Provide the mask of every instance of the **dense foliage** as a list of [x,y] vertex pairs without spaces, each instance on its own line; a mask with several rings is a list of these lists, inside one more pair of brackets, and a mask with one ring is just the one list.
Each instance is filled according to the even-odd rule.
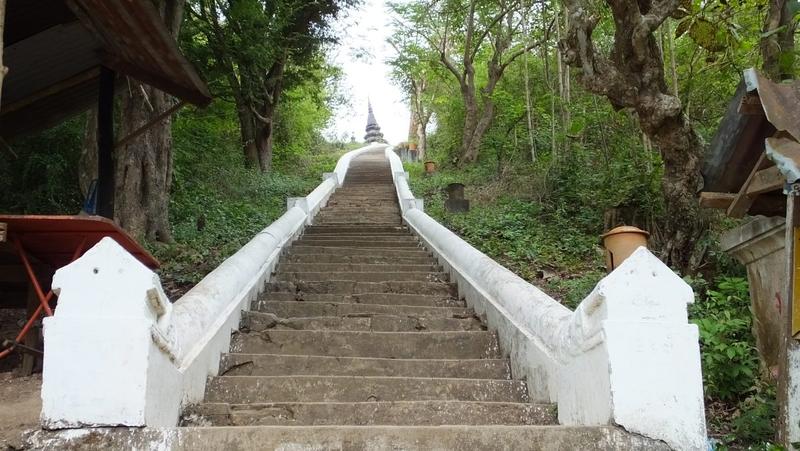
[[[423,177],[421,164],[408,164],[414,191],[427,200],[425,210],[483,251],[572,308],[582,300],[605,273],[599,235],[618,224],[636,225],[651,232],[650,249],[692,280],[698,297],[690,315],[701,331],[709,431],[727,446],[744,447],[774,440],[775,391],[773,378],[762,370],[754,344],[749,296],[742,267],[718,250],[718,233],[737,224],[709,210],[676,215],[666,194],[664,153],[655,131],[648,130],[639,111],[583,88],[583,72],[570,68],[556,45],[579,31],[565,21],[559,2],[545,3],[552,7],[518,4],[510,14],[524,32],[514,35],[514,45],[537,43],[533,50],[510,63],[494,87],[488,73],[493,53],[492,44],[477,52],[473,62],[476,89],[491,100],[491,124],[483,134],[476,162],[463,164],[466,105],[462,88],[442,59],[442,53],[458,55],[465,50],[460,40],[451,41],[446,49],[434,44],[450,30],[427,26],[433,19],[446,23],[444,18],[414,17],[413,12],[427,2],[420,0],[395,6],[398,21],[407,29],[423,28],[414,38],[400,32],[391,42],[401,51],[391,60],[397,84],[406,90],[411,108],[430,115],[425,159],[437,162],[437,173]],[[778,31],[762,32],[768,3],[680,2],[680,11],[664,21],[649,37],[658,47],[665,93],[680,99],[682,116],[702,147],[710,141],[745,68],[762,65],[764,40],[795,25],[780,27]],[[616,28],[609,10],[600,9],[592,36],[600,57],[613,48]],[[451,182],[464,183],[472,208],[466,215],[444,212],[444,188]],[[683,259],[672,259],[675,227],[701,232],[686,243],[689,251]],[[502,6],[466,0],[460,4],[476,5],[482,14]],[[668,155],[673,170],[676,164],[675,155]],[[419,132],[408,138],[419,143]],[[683,161],[688,166],[692,157],[687,153]],[[697,202],[683,194],[682,202]]]

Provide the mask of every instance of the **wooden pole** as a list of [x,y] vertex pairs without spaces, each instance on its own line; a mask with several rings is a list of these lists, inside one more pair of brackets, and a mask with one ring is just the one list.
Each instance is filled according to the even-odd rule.
[[[8,68],[3,65],[3,49],[4,47],[3,40],[5,17],[6,4],[6,0],[0,0],[0,101],[2,98],[2,90],[3,82],[4,78],[8,71]],[[2,105],[0,102],[0,107]]]
[[186,101],[181,101],[176,104],[149,121],[139,128],[120,140],[115,145],[115,149],[124,146],[137,137],[146,132],[173,114],[181,108],[186,105]]
[[800,341],[794,336],[800,326],[800,281],[800,183],[792,183],[787,193],[786,234],[787,278],[784,307],[781,311],[784,327],[781,341],[777,398],[779,409],[777,421],[778,441],[789,450],[800,450]]
[[114,214],[114,192],[115,188],[113,152],[115,146],[114,137],[114,99],[115,71],[102,66],[99,79],[98,111],[97,115],[98,167],[97,196],[97,214],[113,220]]

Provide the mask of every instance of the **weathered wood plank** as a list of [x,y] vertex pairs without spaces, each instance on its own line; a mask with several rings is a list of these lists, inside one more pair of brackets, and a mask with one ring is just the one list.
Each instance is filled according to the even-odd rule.
[[700,193],[699,203],[702,208],[727,209],[736,197],[735,193],[704,192],[703,192]]
[[783,187],[785,179],[777,166],[773,166],[766,169],[763,169],[755,173],[754,177],[747,190],[747,195],[752,195],[759,194],[775,190]]
[[758,194],[749,195],[747,191],[759,170],[765,169],[771,163],[766,158],[766,154],[762,151],[757,162],[752,169],[744,184],[743,184],[735,198],[727,210],[727,215],[734,218],[743,218],[753,203]]

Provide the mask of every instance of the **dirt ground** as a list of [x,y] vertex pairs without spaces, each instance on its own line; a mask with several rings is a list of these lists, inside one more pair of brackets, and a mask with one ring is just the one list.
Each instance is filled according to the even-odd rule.
[[38,427],[41,408],[40,390],[41,386],[41,374],[37,374],[27,377],[18,377],[12,372],[1,372],[0,377],[0,424],[0,451],[5,451],[11,449],[19,449],[22,445],[22,436],[24,432]]
[[[41,374],[35,374],[29,377],[18,377],[14,370],[21,363],[18,353],[14,353],[0,361],[0,451],[20,448],[22,444],[22,435],[24,431],[30,430],[38,427],[41,404],[40,392],[41,382]],[[25,309],[0,309],[0,343],[5,339],[13,339],[19,331],[25,319]]]

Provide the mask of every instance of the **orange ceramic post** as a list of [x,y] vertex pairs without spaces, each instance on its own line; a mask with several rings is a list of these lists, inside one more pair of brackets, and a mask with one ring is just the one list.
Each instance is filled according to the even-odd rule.
[[647,241],[649,233],[636,227],[628,226],[619,226],[602,235],[603,243],[606,250],[605,254],[607,268],[610,273],[634,252],[637,248],[642,246],[647,247]]

